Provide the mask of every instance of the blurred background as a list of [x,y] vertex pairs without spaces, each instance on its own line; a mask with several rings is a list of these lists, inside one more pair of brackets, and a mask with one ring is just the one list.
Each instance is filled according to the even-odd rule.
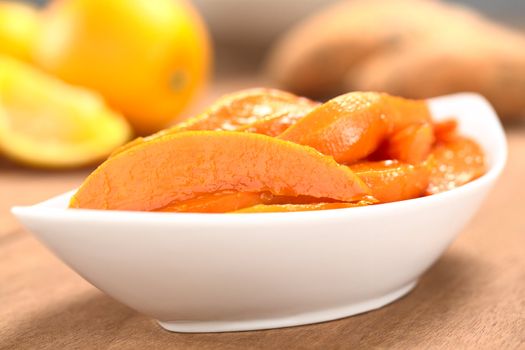
[[[284,32],[302,19],[331,4],[338,2],[338,0],[193,0],[194,4],[206,21],[214,42],[217,55],[216,69],[219,74],[225,73],[256,70],[262,62],[268,49]],[[516,28],[525,29],[525,1],[521,0],[448,0],[447,2],[470,6],[491,18]],[[47,0],[33,0],[32,2],[41,5],[45,4]],[[231,65],[231,60],[238,61],[236,65]]]
[[473,0],[451,1],[411,0],[392,1],[384,0],[192,0],[96,0],[32,1],[0,0],[0,150],[10,164],[47,169],[72,168],[97,165],[118,147],[134,137],[152,134],[198,113],[222,94],[253,86],[277,87],[321,101],[352,90],[382,91],[410,98],[423,98],[463,91],[475,91],[490,100],[505,123],[522,119],[525,113],[525,0]]

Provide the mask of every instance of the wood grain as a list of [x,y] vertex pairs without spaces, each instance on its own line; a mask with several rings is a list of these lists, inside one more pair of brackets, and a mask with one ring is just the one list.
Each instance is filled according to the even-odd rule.
[[0,349],[297,349],[317,349],[381,348],[406,349],[438,348],[495,349],[525,349],[525,177],[525,125],[514,125],[508,129],[510,158],[504,175],[476,217],[444,255],[423,277],[414,291],[399,301],[379,310],[353,317],[320,324],[275,330],[235,333],[209,334],[177,334],[164,331],[154,321],[118,303],[91,286],[59,261],[28,233],[22,230],[7,210],[11,205],[33,203],[75,187],[89,171],[60,172],[30,171],[5,163],[0,163]]

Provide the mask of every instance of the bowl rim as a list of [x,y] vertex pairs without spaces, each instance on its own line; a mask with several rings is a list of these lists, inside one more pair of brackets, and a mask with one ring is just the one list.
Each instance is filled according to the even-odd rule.
[[263,224],[267,222],[296,222],[300,220],[309,222],[324,219],[331,219],[356,215],[380,215],[385,211],[408,209],[415,206],[428,205],[454,197],[470,193],[493,183],[502,173],[508,156],[506,137],[501,122],[493,108],[485,98],[476,93],[457,93],[428,99],[429,103],[436,104],[443,100],[460,99],[468,99],[479,104],[483,104],[489,117],[485,122],[492,125],[493,138],[496,144],[494,156],[487,172],[475,180],[456,188],[428,196],[376,205],[336,209],[290,212],[248,213],[178,213],[111,210],[77,209],[51,207],[49,203],[61,200],[68,200],[75,193],[76,189],[69,191],[33,205],[12,207],[11,212],[18,218],[26,217],[36,218],[47,221],[66,220],[88,222],[96,221],[101,222],[119,222],[124,220],[130,223],[140,222],[171,223],[207,225],[225,224],[232,225],[237,224]]

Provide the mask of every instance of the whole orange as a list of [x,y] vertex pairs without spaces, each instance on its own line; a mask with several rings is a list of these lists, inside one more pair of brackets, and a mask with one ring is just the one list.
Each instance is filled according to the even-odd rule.
[[104,96],[110,105],[124,113],[138,134],[148,134],[161,129],[177,118],[203,85],[207,77],[210,63],[210,47],[206,29],[197,12],[187,2],[180,0],[55,0],[43,11],[42,30],[36,45],[35,60],[40,66],[68,82],[85,86],[98,91]]
[[35,38],[38,32],[39,17],[37,9],[29,4],[12,1],[0,1],[0,54],[8,55],[15,58],[30,62],[32,59],[32,52]]

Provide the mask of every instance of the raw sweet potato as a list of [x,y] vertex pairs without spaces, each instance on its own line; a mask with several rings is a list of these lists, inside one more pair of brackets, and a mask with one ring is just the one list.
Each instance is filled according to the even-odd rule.
[[314,97],[329,97],[348,91],[381,91],[409,98],[424,98],[462,91],[478,92],[488,98],[502,117],[509,118],[525,115],[525,35],[494,23],[469,8],[437,1],[407,0],[354,0],[337,3],[316,14],[300,23],[282,38],[271,53],[268,65],[268,72],[280,86],[299,94]]

